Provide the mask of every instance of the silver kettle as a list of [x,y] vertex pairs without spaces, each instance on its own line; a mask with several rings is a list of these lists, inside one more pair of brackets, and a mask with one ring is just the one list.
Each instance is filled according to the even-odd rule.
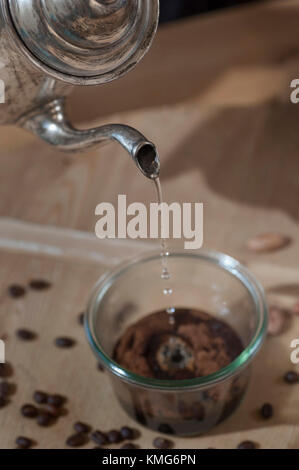
[[159,12],[159,0],[0,0],[0,78],[4,93],[4,98],[0,104],[0,124],[16,124],[32,132],[48,143],[64,151],[78,151],[110,139],[120,143],[129,153],[138,167],[146,177],[154,178],[158,176],[160,167],[159,158],[155,145],[134,128],[120,124],[111,124],[87,130],[76,130],[69,122],[65,114],[65,99],[76,85],[90,85],[103,84],[121,77],[135,66],[150,47],[157,28]]

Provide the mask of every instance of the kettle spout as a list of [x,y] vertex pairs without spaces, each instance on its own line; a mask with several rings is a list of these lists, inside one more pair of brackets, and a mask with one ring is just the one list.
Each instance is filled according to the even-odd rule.
[[74,128],[68,121],[65,116],[63,100],[55,100],[38,109],[24,116],[19,120],[18,124],[25,129],[35,134],[49,144],[54,145],[58,150],[77,152],[110,140],[118,142],[131,156],[139,170],[148,178],[154,179],[159,176],[160,168],[159,156],[156,148],[154,144],[146,139],[140,132],[130,126],[119,124],[110,124],[86,130],[79,130]]

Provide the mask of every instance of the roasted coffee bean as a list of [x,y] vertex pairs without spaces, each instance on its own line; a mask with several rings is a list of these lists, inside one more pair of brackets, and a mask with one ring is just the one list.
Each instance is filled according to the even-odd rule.
[[69,348],[75,345],[75,340],[71,338],[67,337],[59,337],[55,339],[55,345],[60,348]]
[[91,435],[91,437],[92,441],[101,446],[107,444],[108,440],[106,434],[98,430],[95,430]]
[[133,429],[129,427],[125,426],[123,426],[120,431],[122,438],[126,440],[130,440],[134,439],[135,435],[135,433]]
[[19,436],[15,441],[17,445],[20,449],[27,449],[31,447],[32,447],[33,443],[34,442],[30,439],[22,436]]
[[272,336],[276,336],[283,332],[284,329],[287,321],[286,312],[282,309],[278,307],[270,307],[269,310],[268,324],[267,331],[268,335]]
[[128,443],[124,444],[121,448],[122,449],[137,449],[138,447],[138,446],[132,443]]
[[122,436],[120,432],[116,430],[112,430],[107,433],[108,442],[111,443],[115,444],[121,442],[122,440]]
[[13,394],[14,390],[14,386],[13,384],[6,381],[2,381],[0,384],[0,396],[6,397],[12,394]]
[[31,280],[29,283],[30,288],[36,290],[45,290],[51,287],[51,283],[48,281],[40,279],[33,279],[35,280]]
[[299,374],[297,372],[293,371],[288,371],[284,376],[284,380],[285,382],[290,384],[294,384],[299,382]]
[[62,413],[62,409],[54,406],[55,405],[50,405],[46,404],[44,408],[44,411],[48,412],[54,418],[58,418]]
[[38,410],[34,405],[28,404],[26,404],[21,407],[21,414],[25,417],[30,418],[34,418],[38,416]]
[[160,437],[156,437],[153,442],[153,446],[159,449],[170,449],[172,446],[173,448],[173,442],[167,439]]
[[48,405],[52,405],[58,408],[59,408],[66,402],[66,398],[64,396],[57,394],[53,394],[55,395],[49,395],[47,398],[47,403]]
[[252,441],[246,440],[248,441],[244,441],[239,444],[237,448],[240,449],[256,449],[256,444]]
[[9,294],[12,298],[19,298],[24,296],[26,292],[25,288],[23,286],[14,284],[10,286],[9,286],[8,290]]
[[47,411],[43,410],[39,410],[39,413],[37,417],[37,421],[38,425],[45,427],[46,427],[52,424],[53,422],[53,416]]
[[8,401],[5,397],[1,396],[0,397],[0,408],[2,408],[8,404]]
[[165,423],[161,423],[158,428],[158,431],[162,433],[169,434],[174,434],[174,433],[173,429],[169,425]]
[[251,238],[247,242],[247,248],[253,251],[262,253],[275,251],[283,248],[289,245],[292,240],[288,237],[280,234],[270,233],[264,233]]
[[265,419],[270,419],[273,415],[273,406],[269,403],[265,403],[261,408],[260,413],[261,411],[261,416]]
[[79,314],[78,317],[78,322],[80,325],[84,325],[85,313],[83,312]]
[[88,439],[85,433],[76,433],[71,436],[66,440],[66,444],[70,447],[78,447],[82,446],[87,443]]
[[39,404],[42,404],[47,403],[48,398],[48,394],[44,392],[40,391],[35,391],[33,397],[34,401]]
[[74,429],[79,433],[84,433],[86,434],[90,432],[91,430],[91,426],[82,422],[76,422],[74,425]]
[[6,362],[7,363],[1,363],[0,366],[0,377],[3,378],[7,378],[13,375],[13,371],[12,367],[10,363]]
[[25,329],[18,329],[16,332],[17,337],[22,340],[27,341],[31,341],[35,339],[37,335],[33,331]]

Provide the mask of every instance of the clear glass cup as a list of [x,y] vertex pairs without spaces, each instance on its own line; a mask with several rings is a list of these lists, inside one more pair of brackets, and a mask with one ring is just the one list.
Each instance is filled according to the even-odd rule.
[[163,282],[161,278],[161,252],[151,252],[131,260],[101,277],[94,287],[88,306],[85,325],[88,340],[98,359],[109,373],[116,394],[120,403],[130,416],[142,424],[160,432],[182,435],[193,435],[205,432],[230,415],[241,402],[247,387],[250,376],[250,364],[263,343],[267,328],[267,307],[263,289],[251,273],[236,260],[224,254],[213,252],[172,251],[168,259],[171,274],[172,304],[177,307],[195,308],[209,313],[231,325],[243,342],[244,349],[240,355],[227,366],[212,374],[198,378],[183,380],[160,380],[137,375],[123,368],[113,360],[113,351],[117,342],[127,327],[148,314],[168,308],[167,299],[163,292]]

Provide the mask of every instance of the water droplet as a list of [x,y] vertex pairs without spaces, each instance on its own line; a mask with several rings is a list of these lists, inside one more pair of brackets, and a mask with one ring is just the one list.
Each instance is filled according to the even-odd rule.
[[166,309],[166,312],[170,315],[174,314],[175,312],[175,308],[174,307],[170,307]]
[[167,268],[163,268],[161,276],[162,279],[166,280],[170,279],[171,275],[170,277],[170,273],[169,273]]
[[171,295],[173,291],[172,290],[171,288],[167,288],[163,289],[164,296],[165,295]]

